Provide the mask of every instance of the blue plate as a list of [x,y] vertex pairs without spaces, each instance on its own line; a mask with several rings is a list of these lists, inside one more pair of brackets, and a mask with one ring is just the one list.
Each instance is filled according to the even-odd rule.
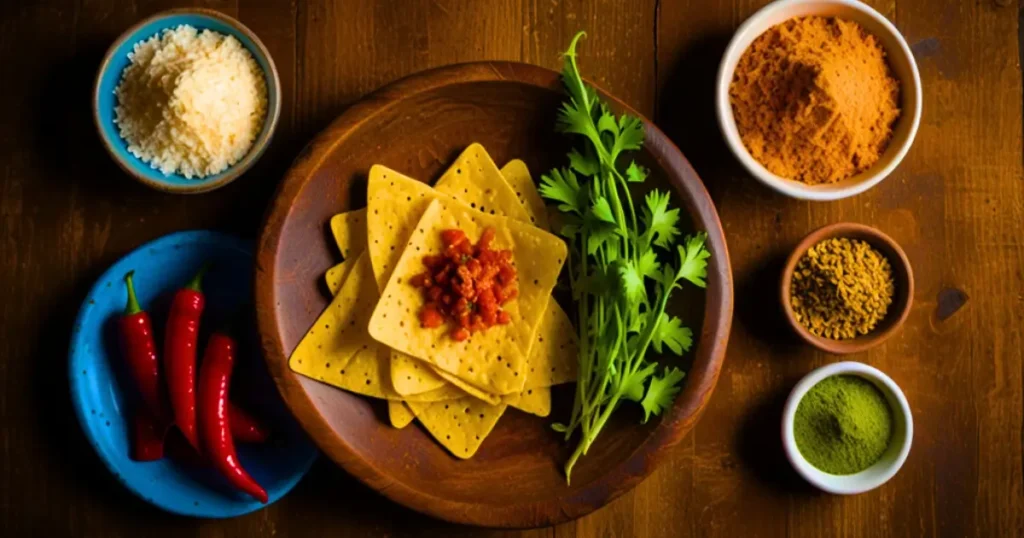
[[[268,145],[280,115],[280,82],[276,67],[267,49],[253,32],[236,20],[213,10],[196,8],[169,10],[145,19],[123,33],[107,52],[95,80],[93,100],[93,115],[101,140],[108,151],[121,168],[146,185],[163,191],[179,193],[196,193],[209,191],[225,185],[239,176],[253,165]],[[128,55],[137,43],[150,38],[164,31],[183,25],[190,25],[200,30],[208,29],[237,38],[248,50],[266,75],[268,107],[263,129],[254,141],[249,153],[241,160],[221,173],[199,179],[189,179],[179,175],[166,175],[130,153],[114,121],[114,110],[116,103],[115,90],[120,81],[122,73],[129,63]]]
[[[263,504],[232,489],[216,472],[206,467],[173,462],[168,458],[153,462],[136,462],[130,459],[123,392],[124,374],[117,342],[116,323],[124,308],[127,296],[122,277],[132,269],[140,303],[151,315],[160,347],[166,311],[172,296],[207,260],[213,264],[203,283],[207,306],[203,316],[201,343],[212,326],[251,310],[253,254],[248,244],[236,238],[211,231],[188,231],[171,234],[142,246],[113,265],[93,287],[82,306],[75,325],[69,353],[70,386],[73,406],[88,440],[115,477],[139,497],[167,511],[195,517],[221,518],[237,516],[263,508]],[[319,453],[286,410],[259,354],[255,329],[250,322],[251,334],[239,335],[241,349],[232,382],[232,397],[271,427],[273,438],[265,444],[238,445],[240,462],[267,491],[271,504],[290,491],[308,470]]]

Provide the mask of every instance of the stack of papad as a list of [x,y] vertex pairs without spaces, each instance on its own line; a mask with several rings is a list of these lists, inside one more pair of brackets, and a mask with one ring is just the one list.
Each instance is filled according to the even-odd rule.
[[[416,419],[456,457],[469,458],[475,453],[508,406],[545,418],[551,411],[551,386],[576,381],[576,333],[566,313],[550,295],[566,257],[565,243],[547,231],[548,215],[525,163],[514,159],[499,171],[482,146],[473,143],[456,160],[433,187],[378,164],[370,169],[366,208],[337,214],[329,224],[344,261],[326,272],[325,280],[334,297],[289,358],[295,372],[354,393],[387,400],[391,423],[400,429]],[[422,292],[408,281],[423,269],[422,256],[441,252],[440,231],[453,228],[461,229],[475,242],[486,227],[496,230],[495,247],[512,250],[519,281],[519,297],[504,306],[513,322],[477,332],[463,343],[450,338],[447,326],[431,329],[422,328],[417,314],[423,303]]]

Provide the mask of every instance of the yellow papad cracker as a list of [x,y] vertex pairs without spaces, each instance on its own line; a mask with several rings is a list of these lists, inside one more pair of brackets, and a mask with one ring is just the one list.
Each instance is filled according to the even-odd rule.
[[367,230],[366,208],[337,214],[329,221],[332,233],[343,259],[347,260],[360,254],[366,245]]
[[[521,355],[509,381],[515,390],[499,394],[494,384],[479,386],[481,375],[467,380],[461,373],[380,345],[356,351],[344,368],[337,368],[324,357],[318,362],[301,357],[309,372],[295,371],[352,392],[388,400],[389,420],[396,429],[405,427],[418,415],[425,428],[444,446],[459,458],[472,457],[508,406],[545,418],[551,413],[551,385],[576,381],[576,334],[567,315],[550,296],[550,288],[545,292],[546,304],[521,306],[522,295],[505,307],[519,326],[507,331]],[[329,291],[339,296],[344,288],[350,294],[354,284],[346,285],[347,277],[365,248],[370,273],[380,299],[397,267],[401,271],[407,250],[416,246],[409,240],[434,200],[441,200],[455,212],[488,218],[504,216],[547,230],[547,211],[524,162],[513,159],[499,171],[481,145],[473,144],[456,159],[434,188],[382,166],[371,168],[367,208],[335,215],[330,222],[332,233],[345,261],[329,269],[325,277]],[[441,329],[420,329],[418,321],[419,304],[410,310],[415,330],[448,332]],[[552,279],[556,277],[566,256],[564,245],[558,240],[560,250]],[[481,350],[463,350],[462,356],[476,362]],[[483,337],[485,344],[499,325],[471,337]],[[498,235],[494,248],[511,248]],[[474,240],[480,236],[465,227],[456,225]],[[524,273],[516,256],[521,287],[524,283]],[[422,254],[416,257],[418,272],[422,272]],[[504,362],[506,370],[512,371],[512,360]],[[303,341],[314,334],[316,324]],[[470,414],[477,417],[476,423],[467,418]],[[532,325],[521,320],[535,318]]]
[[465,149],[436,183],[435,189],[456,199],[485,214],[506,216],[519,221],[530,222],[529,215],[510,184],[502,175],[482,145],[475,143]]
[[431,365],[425,362],[411,357],[398,351],[392,350],[391,355],[391,370],[393,385],[397,393],[409,395],[421,393],[427,391],[436,390],[449,385],[434,369]]
[[[394,268],[415,225],[431,200],[453,196],[481,211],[506,215],[528,223],[529,216],[510,185],[502,176],[482,146],[474,143],[464,151],[438,181],[436,189],[384,166],[376,165],[370,169],[367,197],[368,247],[378,284],[382,289]],[[398,352],[392,354],[393,387],[399,394],[414,394],[439,388],[447,382],[442,376],[423,368]],[[488,401],[497,402],[497,395],[485,396]],[[472,391],[463,384],[462,388]]]
[[[555,300],[551,299],[544,317],[539,325],[527,358],[530,368],[525,385],[526,389],[545,387],[566,383],[575,382],[577,377],[577,354],[578,348],[575,330],[568,316]],[[512,186],[533,223],[543,229],[549,229],[546,207],[524,162],[520,160],[511,160],[501,169],[502,177]],[[509,402],[513,407],[518,407],[515,403]]]
[[472,396],[485,402],[494,405],[501,403],[501,396],[493,394],[483,391],[468,383],[460,379],[454,375],[438,368],[432,367],[435,373],[444,380]]
[[[527,377],[526,388],[537,388],[576,381],[576,345],[575,334],[566,314],[553,300],[540,325],[527,361],[531,364],[531,372]],[[542,201],[524,163],[518,159],[507,163],[500,171],[504,179],[514,190],[531,221],[544,229],[547,225],[547,220]],[[397,353],[403,357],[392,362],[394,376],[406,382],[395,382],[395,389],[401,394],[417,394],[437,389],[445,384],[444,376],[420,367],[421,362]],[[336,215],[331,220],[331,227],[341,253],[360,254],[365,248],[366,226],[366,208]],[[335,295],[353,263],[342,262],[327,271],[325,278],[330,294]],[[401,184],[404,180],[422,184],[414,179],[401,177],[394,186],[400,190],[407,189],[408,185]],[[497,398],[491,394],[481,398],[496,404]],[[446,179],[438,182],[438,189],[443,189]],[[455,174],[447,174],[445,178],[452,178]]]
[[350,261],[344,261],[330,268],[325,274],[325,279],[328,290],[332,296],[337,295],[351,268],[354,264],[354,262],[350,263]]
[[578,346],[576,332],[568,316],[552,297],[542,320],[533,336],[534,340],[527,359],[528,365],[527,380],[524,386],[525,389],[547,387],[576,381],[578,372]]
[[367,191],[368,204],[367,211],[367,249],[369,253],[373,272],[379,291],[383,289],[402,254],[406,243],[423,213],[432,201],[438,197],[439,193],[426,184],[411,178],[381,165],[375,165],[370,169]]
[[525,389],[523,392],[502,397],[502,401],[508,405],[537,416],[546,417],[550,414],[551,408],[551,393],[550,388]]
[[399,401],[389,401],[388,403],[389,419],[393,427],[401,429],[405,427],[412,422],[415,418],[413,411],[403,402]]
[[437,441],[458,458],[467,459],[474,455],[483,441],[492,430],[506,408],[506,404],[490,405],[471,397],[466,397],[461,399],[444,402],[427,403],[409,402],[408,404],[418,419]]
[[543,229],[550,230],[545,203],[541,197],[526,165],[523,161],[517,159],[508,162],[500,171],[502,176],[514,191],[520,203],[528,214],[530,222]]
[[[305,358],[293,371],[344,390],[374,398],[400,401],[406,398],[395,392],[391,386],[389,354],[387,348],[375,344],[369,348],[360,350],[342,366],[337,366],[319,357]],[[431,402],[449,400],[465,396],[464,392],[453,387],[449,389],[436,390],[409,397],[421,402]]]
[[[546,310],[551,291],[566,256],[566,245],[558,238],[533,226],[507,218],[483,214],[454,200],[438,201],[431,204],[418,225],[372,316],[368,331],[374,338],[390,347],[430,363],[489,393],[508,394],[520,391],[525,383],[525,350],[529,346],[533,332]],[[448,327],[425,329],[420,327],[418,312],[424,301],[420,290],[410,285],[408,280],[423,271],[422,255],[442,252],[441,231],[452,228],[461,229],[475,242],[486,228],[493,228],[496,234],[494,242],[495,248],[512,249],[519,280],[519,297],[504,306],[511,318],[511,323],[491,327],[460,343],[450,338]]]
[[341,369],[360,351],[378,347],[376,341],[370,337],[366,329],[370,315],[378,301],[379,296],[369,264],[368,256],[363,255],[355,260],[348,276],[331,302],[308,331],[291,355],[289,363],[293,370],[305,375],[309,368]]
[[386,369],[387,364],[382,365],[378,358],[380,346],[375,346],[360,351],[342,367],[333,366],[328,363],[306,360],[304,364],[313,363],[316,371],[307,372],[303,371],[298,372],[307,376],[351,392],[379,399],[397,399],[398,395],[390,388],[390,378]]

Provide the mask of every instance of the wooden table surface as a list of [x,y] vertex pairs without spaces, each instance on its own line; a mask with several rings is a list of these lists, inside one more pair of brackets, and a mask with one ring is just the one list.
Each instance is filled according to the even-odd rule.
[[[1024,180],[1022,176],[1022,96],[1017,3],[1012,0],[894,0],[870,2],[902,30],[917,57],[923,82],[924,114],[915,145],[892,177],[868,193],[836,203],[808,203],[773,194],[755,183],[726,151],[713,116],[712,86],[717,64],[732,32],[763,0],[484,1],[232,0],[199,2],[237,17],[259,35],[274,56],[283,82],[284,110],[269,153],[244,178],[221,190],[196,197],[153,192],[129,180],[102,151],[91,121],[88,97],[99,60],[112,40],[135,21],[182,2],[155,0],[5,0],[0,7],[0,96],[0,417],[2,536],[581,536],[1024,536],[1022,463],[1024,276]],[[734,266],[738,306],[726,365],[706,414],[668,462],[638,488],[588,517],[556,528],[509,532],[453,527],[391,504],[323,459],[289,497],[263,511],[229,521],[198,521],[167,515],[141,502],[114,481],[87,444],[71,411],[64,365],[73,317],[88,288],[105,268],[139,244],[183,228],[216,228],[254,238],[269,198],[292,159],[309,139],[363,94],[405,75],[436,66],[482,59],[516,60],[557,68],[560,52],[579,28],[589,32],[580,57],[585,74],[656,121],[691,159],[718,204]],[[902,331],[881,348],[852,357],[887,371],[907,392],[916,422],[914,444],[905,467],[890,483],[870,493],[848,498],[818,494],[800,481],[783,458],[777,434],[782,402],[795,380],[814,367],[838,360],[796,343],[782,325],[774,294],[782,256],[809,230],[840,220],[877,225],[903,244],[918,280],[913,311]]]

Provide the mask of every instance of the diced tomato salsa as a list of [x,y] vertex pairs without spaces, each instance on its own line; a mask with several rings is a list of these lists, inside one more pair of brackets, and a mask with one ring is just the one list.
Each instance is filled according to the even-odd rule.
[[474,246],[462,230],[450,229],[440,232],[444,250],[441,255],[426,255],[423,260],[425,271],[412,278],[410,284],[422,289],[426,302],[419,312],[421,326],[425,328],[440,327],[450,320],[454,322],[450,335],[456,341],[464,341],[474,332],[482,331],[497,324],[508,324],[511,316],[501,307],[518,296],[518,279],[511,250],[495,250],[490,246],[496,234],[493,228],[487,228]]

